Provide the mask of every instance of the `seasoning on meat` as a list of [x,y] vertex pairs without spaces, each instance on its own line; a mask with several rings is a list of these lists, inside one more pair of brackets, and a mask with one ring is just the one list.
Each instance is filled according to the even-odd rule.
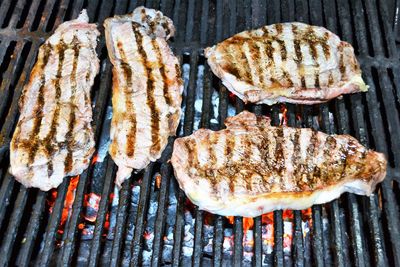
[[18,181],[27,187],[37,187],[45,191],[58,186],[65,176],[79,175],[89,165],[90,159],[94,151],[94,137],[91,125],[92,113],[90,91],[99,69],[99,62],[95,50],[99,33],[95,24],[89,24],[87,14],[84,9],[77,19],[63,23],[57,28],[55,32],[40,48],[37,61],[31,73],[28,84],[24,88],[20,101],[20,117],[11,142],[10,155],[11,166],[10,171]]
[[226,216],[235,216],[254,217],[277,209],[304,209],[316,204],[326,203],[338,197],[344,192],[350,192],[362,195],[369,195],[374,191],[376,184],[382,181],[386,174],[386,160],[383,154],[365,148],[354,138],[348,135],[329,135],[306,128],[276,127],[270,126],[268,117],[258,116],[246,111],[225,120],[226,129],[219,131],[201,129],[189,136],[176,139],[171,161],[179,184],[191,201],[203,210]]
[[283,23],[266,26],[256,30],[241,32],[210,48],[205,48],[205,55],[212,70],[222,81],[229,90],[246,102],[272,104],[279,102],[285,102],[301,104],[312,104],[325,102],[340,95],[364,91],[368,89],[361,76],[361,71],[352,47],[349,43],[340,40],[338,36],[321,27],[294,22],[295,23]]
[[116,182],[119,186],[125,179],[129,178],[133,170],[140,170],[144,168],[152,161],[156,161],[161,155],[168,141],[168,137],[175,134],[179,122],[181,111],[181,95],[183,88],[181,77],[179,60],[174,56],[166,40],[173,35],[175,30],[171,20],[158,11],[142,7],[138,7],[132,14],[110,18],[104,22],[108,52],[113,66],[113,115],[111,127],[111,143],[109,151],[118,168]]

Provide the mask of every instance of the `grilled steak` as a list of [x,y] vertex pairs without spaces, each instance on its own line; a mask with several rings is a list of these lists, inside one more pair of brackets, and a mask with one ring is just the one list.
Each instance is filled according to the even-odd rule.
[[24,88],[20,101],[20,117],[11,142],[10,156],[11,166],[10,171],[18,181],[27,187],[37,187],[45,191],[58,186],[65,176],[77,175],[87,168],[94,150],[94,138],[91,126],[92,114],[90,95],[90,89],[99,70],[99,63],[95,50],[99,33],[95,24],[89,24],[85,9],[77,19],[63,23],[57,28],[55,32],[40,48],[37,61],[31,73],[29,81]]
[[130,176],[133,169],[140,170],[146,167],[151,161],[155,161],[159,158],[167,143],[168,137],[174,135],[179,122],[180,115],[181,95],[183,88],[179,63],[169,47],[166,39],[174,33],[174,27],[171,20],[158,11],[139,7],[132,14],[110,18],[105,21],[106,41],[109,55],[113,66],[113,115],[111,129],[111,144],[109,152],[118,167],[116,182],[119,185]]
[[205,48],[205,54],[212,70],[222,81],[227,88],[246,102],[273,104],[277,102],[285,102],[303,104],[312,104],[325,102],[340,95],[362,91],[367,91],[367,87],[362,79],[360,68],[351,45],[340,40],[338,36],[322,27],[312,26],[301,23],[283,23],[263,27],[256,30],[242,32],[210,48]]
[[179,184],[191,201],[201,209],[225,216],[237,216],[254,217],[278,209],[303,209],[315,204],[325,203],[339,197],[344,192],[350,192],[362,195],[371,195],[377,183],[383,180],[386,174],[386,161],[384,155],[365,148],[354,138],[348,135],[330,135],[310,129],[285,127],[271,127],[266,117],[257,117],[253,114],[245,111],[234,117],[228,118],[225,123],[228,129],[215,132],[210,130],[202,129],[187,137],[176,139],[171,161]]

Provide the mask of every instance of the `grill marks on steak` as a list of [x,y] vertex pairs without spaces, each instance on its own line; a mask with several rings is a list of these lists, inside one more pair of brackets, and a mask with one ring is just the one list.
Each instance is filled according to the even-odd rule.
[[350,44],[342,41],[335,35],[324,28],[300,23],[282,23],[263,27],[259,29],[240,33],[210,48],[205,48],[205,53],[212,71],[221,79],[228,89],[236,94],[246,102],[263,103],[272,104],[278,102],[285,102],[311,104],[324,102],[343,94],[368,90],[361,77],[361,71]]
[[99,68],[97,56],[95,51],[96,39],[99,34],[94,24],[88,24],[88,18],[85,10],[77,19],[61,24],[54,33],[40,48],[37,62],[34,67],[28,84],[24,88],[19,102],[21,115],[12,139],[10,156],[11,160],[11,166],[10,171],[15,177],[19,181],[27,187],[31,186],[46,190],[56,187],[62,182],[64,176],[80,174],[89,165],[89,159],[94,150],[94,143],[93,134],[90,123],[92,114],[90,102],[90,89]]
[[133,169],[140,170],[146,167],[150,161],[154,161],[159,158],[166,145],[170,135],[174,135],[179,122],[180,115],[181,93],[183,89],[179,62],[173,54],[166,41],[175,32],[171,20],[158,11],[139,7],[132,14],[110,18],[105,21],[106,42],[110,58],[114,66],[113,71],[113,112],[110,153],[119,168],[117,174],[116,183],[120,184],[129,177]]
[[202,128],[190,136],[176,139],[171,161],[180,186],[191,200],[202,209],[222,215],[252,217],[277,209],[303,209],[315,204],[324,203],[338,197],[344,192],[351,192],[364,195],[370,195],[378,183],[384,179],[386,172],[386,161],[383,154],[366,149],[353,137],[346,135],[329,135],[309,129],[285,127],[273,127],[269,125],[269,119],[247,112],[243,112],[226,120],[227,129],[215,132]]

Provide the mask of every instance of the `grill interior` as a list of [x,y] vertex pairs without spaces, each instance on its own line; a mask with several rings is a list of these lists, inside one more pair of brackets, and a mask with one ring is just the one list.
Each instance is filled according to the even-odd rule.
[[[400,196],[400,66],[396,40],[399,36],[397,22],[398,7],[394,1],[374,0],[309,0],[197,1],[59,0],[9,1],[0,1],[0,163],[0,265],[113,265],[212,265],[219,266],[242,265],[328,265],[385,266],[400,265],[399,212]],[[172,18],[178,32],[171,44],[182,63],[185,82],[183,101],[184,114],[178,131],[180,136],[188,135],[200,127],[221,129],[225,118],[244,109],[271,116],[273,124],[277,125],[285,121],[289,126],[310,127],[329,133],[351,134],[367,146],[387,154],[390,166],[387,177],[373,196],[367,198],[345,193],[340,199],[324,205],[313,206],[309,215],[295,210],[289,217],[286,211],[277,211],[270,215],[268,223],[261,216],[254,219],[254,224],[248,229],[248,221],[236,216],[231,223],[225,217],[211,215],[192,206],[178,187],[168,160],[172,151],[172,137],[161,159],[125,182],[119,192],[114,185],[115,165],[106,153],[109,137],[111,109],[111,65],[108,59],[103,36],[100,37],[97,51],[101,60],[101,69],[92,89],[93,112],[93,126],[97,142],[97,150],[91,165],[79,178],[66,178],[56,191],[44,192],[23,187],[7,172],[9,161],[8,145],[18,118],[18,99],[35,61],[39,46],[62,21],[76,18],[82,8],[87,8],[91,22],[99,22],[100,28],[104,19],[115,14],[125,14],[139,5],[160,9],[163,13]],[[216,43],[240,31],[274,23],[296,21],[324,26],[354,46],[363,70],[363,76],[370,87],[368,93],[348,95],[321,105],[307,106],[289,104],[269,106],[245,105],[240,99],[233,97],[210,71],[203,55],[203,48]],[[273,238],[273,246],[269,242],[268,232]]]

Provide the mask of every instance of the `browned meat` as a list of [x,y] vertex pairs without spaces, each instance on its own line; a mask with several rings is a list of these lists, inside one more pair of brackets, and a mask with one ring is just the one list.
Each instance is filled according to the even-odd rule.
[[212,70],[222,81],[227,88],[246,102],[273,104],[277,102],[284,102],[304,104],[312,104],[325,102],[340,95],[368,90],[362,78],[360,69],[351,45],[340,40],[339,37],[324,28],[295,22],[270,25],[256,30],[242,32],[204,51]]
[[113,67],[113,115],[111,129],[111,137],[112,141],[109,151],[118,168],[116,182],[119,186],[125,179],[129,178],[133,170],[140,170],[144,168],[152,161],[156,161],[161,155],[168,141],[168,137],[174,135],[179,122],[181,109],[181,95],[183,88],[181,77],[179,61],[173,54],[166,40],[175,31],[171,20],[158,11],[139,7],[131,14],[107,19],[104,24],[108,51]]
[[369,195],[374,191],[376,184],[382,181],[386,174],[386,161],[383,154],[365,148],[354,138],[348,135],[330,135],[310,129],[285,127],[271,127],[266,117],[258,117],[248,112],[243,112],[238,115],[227,119],[225,123],[227,128],[218,132],[202,129],[187,137],[178,138],[175,142],[171,161],[179,184],[191,201],[203,210],[226,216],[237,216],[254,217],[278,209],[304,209],[313,205],[327,202],[339,197],[344,192],[350,192],[362,195]]
[[90,95],[90,89],[99,70],[98,58],[95,50],[99,33],[95,24],[89,24],[85,9],[77,19],[61,24],[50,38],[40,47],[38,59],[31,73],[29,82],[24,88],[20,101],[20,117],[12,139],[10,155],[11,166],[10,171],[18,181],[27,187],[37,187],[45,191],[58,186],[65,176],[77,175],[87,168],[94,150],[94,138],[91,126],[92,114]]

